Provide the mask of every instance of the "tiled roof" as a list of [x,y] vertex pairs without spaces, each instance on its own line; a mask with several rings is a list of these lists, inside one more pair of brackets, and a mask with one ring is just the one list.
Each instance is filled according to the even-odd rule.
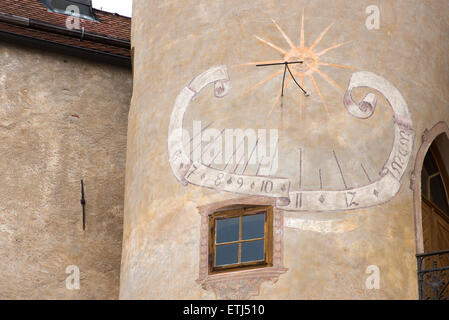
[[[93,41],[81,40],[74,37],[41,30],[37,30],[23,26],[14,25],[2,22],[0,25],[0,31],[4,31],[49,41],[61,44],[99,51],[121,56],[130,57],[130,49]],[[0,13],[22,17],[42,22],[61,27],[65,27],[68,16],[63,14],[50,12],[40,0],[0,0]],[[93,9],[95,16],[98,21],[93,21],[81,18],[80,26],[84,28],[85,32],[122,40],[130,41],[131,20],[130,18]]]

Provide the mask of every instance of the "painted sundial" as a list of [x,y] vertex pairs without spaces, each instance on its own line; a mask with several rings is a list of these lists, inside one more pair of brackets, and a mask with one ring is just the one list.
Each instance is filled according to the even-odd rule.
[[251,37],[255,49],[250,58],[230,65],[218,65],[193,75],[190,83],[181,90],[174,104],[170,120],[168,140],[169,163],[178,182],[231,193],[277,198],[276,207],[286,211],[339,211],[361,209],[390,201],[398,192],[410,158],[414,135],[412,120],[407,104],[397,88],[382,76],[370,71],[362,71],[346,62],[334,62],[339,55],[332,55],[354,43],[350,40],[333,43],[325,43],[334,24],[325,26],[310,44],[306,38],[303,13],[301,18],[298,39],[289,36],[279,23],[273,20],[267,27],[276,30],[270,37],[258,34]]

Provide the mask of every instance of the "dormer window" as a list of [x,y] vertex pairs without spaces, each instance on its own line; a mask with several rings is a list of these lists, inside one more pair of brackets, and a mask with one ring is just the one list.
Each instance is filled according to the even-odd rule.
[[63,14],[76,16],[78,13],[80,18],[96,21],[95,15],[94,15],[92,7],[92,0],[40,0],[47,8],[50,11]]

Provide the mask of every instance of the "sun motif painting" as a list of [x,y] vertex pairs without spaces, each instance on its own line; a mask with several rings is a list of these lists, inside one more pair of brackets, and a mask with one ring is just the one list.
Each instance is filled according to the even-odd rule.
[[[281,88],[276,97],[270,112],[272,113],[284,92],[292,82],[297,80],[293,77],[297,77],[299,86],[304,89],[304,78],[310,79],[316,93],[319,97],[326,113],[330,113],[328,107],[315,78],[316,74],[320,76],[341,93],[344,93],[344,89],[340,85],[319,68],[322,66],[326,66],[347,69],[356,69],[350,66],[323,61],[322,57],[330,51],[351,43],[352,40],[336,44],[319,51],[315,49],[335,23],[333,23],[325,28],[311,46],[307,47],[305,43],[304,12],[301,19],[300,40],[299,45],[296,45],[275,20],[271,19],[274,25],[280,33],[288,46],[287,50],[257,35],[253,35],[258,41],[272,48],[280,54],[283,58],[241,64],[238,66],[262,66],[288,63],[288,71],[291,72],[291,77],[286,77],[285,69],[278,70],[253,86],[244,93],[247,94],[271,80],[283,76]],[[304,95],[300,91],[299,98],[299,106],[300,116],[302,113]]]
[[[303,12],[301,19],[299,44],[295,44],[276,21],[271,20],[285,43],[283,47],[259,35],[253,35],[260,44],[273,49],[273,56],[264,60],[233,65],[238,68],[251,68],[252,72],[259,66],[275,69],[255,84],[248,80],[248,72],[233,72],[225,65],[218,65],[198,73],[180,92],[175,102],[171,116],[168,135],[168,147],[169,161],[174,175],[180,183],[215,190],[250,196],[261,196],[275,199],[277,208],[286,212],[294,211],[303,212],[347,211],[375,206],[391,200],[398,192],[409,162],[414,139],[413,123],[407,104],[398,89],[382,76],[366,71],[353,72],[345,89],[325,72],[322,68],[357,69],[352,66],[325,61],[325,55],[352,42],[347,41],[323,47],[324,39],[334,24],[328,25],[319,35],[310,46],[306,46]],[[223,150],[217,151],[212,161],[206,161],[203,156],[216,141],[222,141],[223,132],[241,120],[240,110],[246,108],[250,114],[259,110],[273,111],[286,90],[293,83],[304,90],[299,90],[299,112],[302,113],[307,93],[316,94],[323,107],[315,108],[310,112],[330,114],[325,95],[330,93],[319,87],[319,83],[327,84],[342,94],[327,99],[342,106],[339,116],[323,120],[321,116],[310,125],[295,123],[286,129],[280,128],[273,147],[273,157],[268,159],[266,172],[259,171],[263,160],[268,158],[263,154],[253,167],[248,166],[260,144],[259,138],[237,157],[237,152],[245,148],[244,139],[233,145],[224,163],[213,163],[217,157],[223,157]],[[183,143],[186,113],[194,107],[196,112],[189,115],[191,120],[207,116],[209,110],[218,106],[222,112],[219,116],[214,115],[206,120],[219,126],[212,140],[207,141],[199,157],[193,157]],[[366,154],[372,144],[380,141],[371,134],[378,124],[371,120],[376,109],[390,108],[391,126],[385,128],[391,135],[393,142],[386,145],[385,154]],[[267,90],[250,104],[240,98],[241,94],[247,95],[276,82],[281,86],[274,94],[274,103],[265,99],[273,94]],[[349,131],[342,143],[337,139],[332,140],[337,134],[330,136],[322,135],[327,129],[327,121],[340,123],[339,132]],[[238,95],[230,94],[232,90],[231,80],[242,88]],[[245,120],[249,127],[256,125],[257,116]],[[301,145],[306,138],[316,141],[314,145]],[[242,165],[233,163],[234,156],[243,160]],[[209,124],[190,137],[200,136]],[[203,146],[201,139],[194,148]],[[314,139],[320,135],[329,139]],[[215,88],[212,96],[208,87]],[[296,138],[301,133],[302,139]],[[321,164],[316,159],[321,157]],[[367,124],[364,129],[361,123]],[[356,92],[360,87],[364,90]]]

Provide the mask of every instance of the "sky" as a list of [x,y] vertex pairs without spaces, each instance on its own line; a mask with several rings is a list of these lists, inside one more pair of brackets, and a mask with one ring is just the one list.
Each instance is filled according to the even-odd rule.
[[115,13],[117,13],[124,16],[131,17],[132,15],[132,0],[93,0],[92,3],[94,8],[105,11]]

